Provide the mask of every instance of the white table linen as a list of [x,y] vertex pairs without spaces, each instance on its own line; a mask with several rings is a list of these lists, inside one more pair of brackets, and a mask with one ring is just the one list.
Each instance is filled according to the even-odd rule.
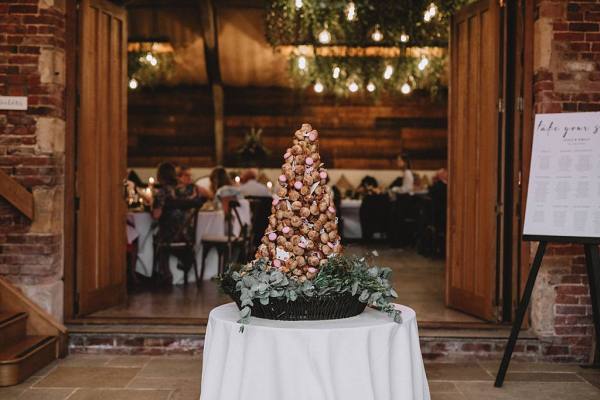
[[[127,219],[133,226],[127,225],[128,243],[138,238],[138,252],[136,266],[136,272],[147,277],[152,277],[154,259],[153,238],[154,231],[151,229],[153,220],[151,214],[147,212],[130,212]],[[195,252],[199,273],[202,265],[202,238],[206,236],[225,236],[225,218],[222,210],[215,211],[201,211],[198,216],[196,232]],[[218,273],[218,254],[214,248],[207,256],[203,280],[209,280]],[[169,261],[169,266],[173,279],[172,283],[175,285],[184,283],[184,272],[177,268],[177,258],[172,256]],[[238,209],[242,223],[251,225],[251,211],[249,201],[243,198]],[[235,236],[239,234],[241,227],[235,218],[233,228]],[[194,269],[190,269],[188,276],[188,282],[195,282]]]
[[213,309],[210,314],[204,348],[201,393],[202,400],[430,400],[430,395],[421,354],[416,317],[412,309],[399,305],[403,315],[403,324],[394,323],[387,315],[368,308],[361,315],[346,319],[326,321],[276,321],[254,318],[240,334],[239,313],[233,302]]
[[344,239],[362,239],[362,232],[360,220],[360,208],[363,201],[356,199],[343,199],[341,202],[341,213],[343,220],[343,235]]

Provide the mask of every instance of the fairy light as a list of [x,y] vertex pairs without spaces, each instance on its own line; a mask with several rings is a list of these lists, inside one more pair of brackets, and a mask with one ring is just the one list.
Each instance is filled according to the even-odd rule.
[[235,176],[234,180],[236,184],[239,184],[241,180],[240,176]]
[[379,29],[379,27],[376,27],[371,36],[372,40],[376,42],[380,42],[383,38],[383,34]]
[[327,44],[331,42],[331,35],[325,26],[325,28],[319,33],[318,38],[319,42],[322,44]]
[[145,57],[146,61],[151,62],[154,57],[152,54],[153,53],[148,52]]
[[374,92],[376,90],[376,86],[375,85],[373,82],[369,82],[366,87],[367,91],[370,92]]
[[322,83],[318,81],[314,84],[314,86],[313,88],[316,93],[322,93],[324,89],[324,87]]
[[422,71],[428,66],[429,62],[429,60],[425,57],[423,57],[420,61],[418,65],[418,69]]
[[391,65],[387,65],[385,68],[384,73],[383,75],[384,79],[388,80],[392,77],[394,70],[392,66]]
[[410,38],[408,34],[404,33],[403,32],[400,36],[400,40],[402,43],[406,43],[408,42]]
[[269,180],[266,184],[266,185],[268,189],[272,189],[273,185],[274,184],[270,181]]
[[153,177],[149,177],[148,181],[149,185],[154,185],[155,181],[155,178]]
[[332,76],[334,79],[338,79],[340,75],[341,71],[340,67],[337,66],[333,68]]
[[346,7],[346,17],[348,21],[353,21],[356,17],[356,7],[354,3],[353,2],[349,2]]
[[431,15],[430,10],[426,10],[424,14],[424,18],[423,18],[425,22],[430,22],[433,16]]
[[410,93],[412,90],[411,86],[407,83],[404,83],[401,88],[401,92],[406,95]]
[[358,84],[354,81],[351,81],[348,85],[348,90],[353,93],[357,92],[359,88]]
[[150,60],[150,64],[153,66],[156,66],[158,64],[158,60],[154,57]]
[[301,0],[295,0],[295,5],[296,9],[301,9],[303,6],[303,1]]
[[129,81],[128,85],[130,89],[134,90],[138,87],[139,83],[138,82],[135,78],[131,78]]
[[437,13],[437,6],[432,2],[429,6],[428,11],[431,18],[435,17],[435,16]]
[[307,67],[307,62],[306,57],[302,56],[300,56],[297,61],[298,68],[301,70],[305,70]]

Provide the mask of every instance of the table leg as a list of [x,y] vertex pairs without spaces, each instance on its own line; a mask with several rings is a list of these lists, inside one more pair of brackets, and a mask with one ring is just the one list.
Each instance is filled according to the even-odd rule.
[[528,307],[534,285],[541,265],[547,242],[543,241],[540,241],[538,247],[528,278],[523,295],[518,308],[516,317],[513,324],[509,340],[505,349],[504,355],[496,377],[494,387],[501,387],[503,384],[513,351]]

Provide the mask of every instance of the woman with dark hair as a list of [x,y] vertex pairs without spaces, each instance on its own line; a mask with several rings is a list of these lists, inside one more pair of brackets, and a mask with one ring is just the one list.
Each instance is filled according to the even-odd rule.
[[216,167],[211,173],[210,177],[211,185],[211,189],[214,194],[215,203],[217,207],[222,207],[222,200],[226,198],[231,198],[235,197],[237,199],[242,198],[240,190],[236,187],[232,185],[232,181],[225,168],[221,167]]
[[[152,210],[152,214],[154,219],[158,220],[159,229],[156,235],[156,241],[159,246],[176,242],[185,242],[189,243],[193,242],[194,238],[193,224],[194,220],[193,215],[195,208],[189,208],[184,209],[174,206],[178,200],[191,200],[190,195],[187,190],[181,190],[178,184],[176,167],[170,163],[161,163],[158,168],[157,173],[158,184],[155,189]],[[169,267],[169,257],[170,253],[162,250],[159,254],[159,273],[165,281],[171,281],[172,277]]]

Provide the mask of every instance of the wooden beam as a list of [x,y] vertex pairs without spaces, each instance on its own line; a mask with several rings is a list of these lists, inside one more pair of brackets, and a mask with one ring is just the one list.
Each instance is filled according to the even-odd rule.
[[31,220],[33,220],[34,208],[33,195],[23,186],[0,169],[0,195],[27,217]]
[[223,164],[224,144],[224,98],[220,70],[219,60],[217,22],[217,18],[215,8],[212,0],[200,0],[201,21],[204,44],[205,58],[208,80],[211,87],[213,101],[214,119],[215,157],[216,164]]

